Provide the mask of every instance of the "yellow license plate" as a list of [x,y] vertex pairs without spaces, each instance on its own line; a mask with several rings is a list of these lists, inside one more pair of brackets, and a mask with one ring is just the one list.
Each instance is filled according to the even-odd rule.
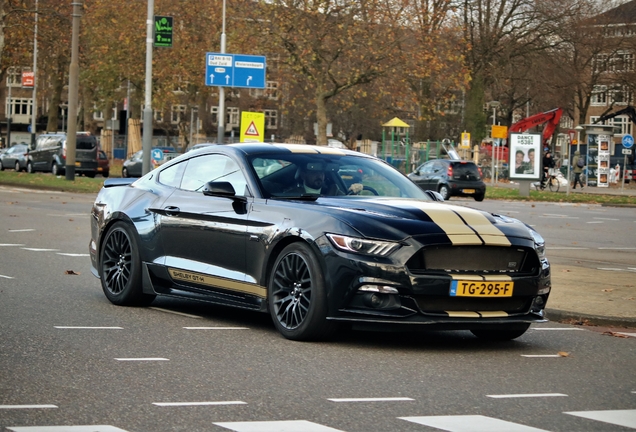
[[508,281],[471,281],[453,280],[451,283],[450,296],[483,297],[511,297],[513,293],[514,282]]
[[75,162],[75,166],[78,167],[80,167],[81,166],[81,162]]
[[463,192],[466,193],[475,193],[475,189],[463,189]]

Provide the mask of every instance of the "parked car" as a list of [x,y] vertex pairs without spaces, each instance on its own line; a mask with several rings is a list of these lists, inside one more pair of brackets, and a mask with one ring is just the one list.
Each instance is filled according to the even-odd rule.
[[28,146],[25,144],[16,144],[11,147],[5,150],[0,156],[0,170],[9,169],[13,169],[17,172],[27,169],[27,162],[26,155],[28,151]]
[[[352,151],[302,145],[249,143],[214,146],[183,154],[139,179],[107,179],[92,208],[90,252],[92,274],[100,278],[104,295],[115,305],[148,305],[158,296],[178,297],[269,313],[278,331],[286,338],[297,340],[323,339],[343,324],[383,329],[440,329],[469,330],[481,339],[506,340],[521,336],[532,323],[545,322],[544,309],[551,289],[550,270],[543,239],[533,228],[513,218],[437,201],[435,192],[422,190],[393,167],[371,156]],[[339,172],[341,168],[361,174],[356,188],[347,188]],[[272,164],[279,168],[270,172],[255,169]]]
[[186,150],[186,152],[193,151],[201,148],[205,148],[205,147],[217,145],[216,143],[206,142],[207,143],[202,143],[196,144],[190,147]]
[[[46,171],[50,172],[54,175],[64,175],[66,164],[67,140],[67,133],[45,133],[37,137],[35,148],[29,150],[27,157],[27,171],[31,173],[38,171]],[[98,145],[97,138],[93,135],[87,132],[80,132],[76,134],[75,167],[76,174],[83,174],[89,177],[95,177],[98,166]]]
[[103,177],[109,177],[109,169],[110,167],[109,160],[105,152],[99,149],[98,154],[98,167],[97,172],[101,174],[102,174]]
[[481,171],[477,165],[471,161],[443,159],[435,159],[427,162],[421,165],[413,172],[407,175],[414,183],[424,190],[431,190],[439,192],[446,201],[453,196],[463,196],[472,197],[477,201],[483,201],[486,190],[486,186],[482,179]]
[[[143,162],[143,150],[139,150],[138,152],[134,153],[131,157],[124,161],[122,168],[122,177],[126,178],[129,177],[141,177],[143,169],[142,170]],[[153,150],[158,149],[162,151],[163,155],[163,160],[156,160],[151,157],[151,170],[170,160],[178,155],[174,147],[166,146],[161,147],[153,147]]]

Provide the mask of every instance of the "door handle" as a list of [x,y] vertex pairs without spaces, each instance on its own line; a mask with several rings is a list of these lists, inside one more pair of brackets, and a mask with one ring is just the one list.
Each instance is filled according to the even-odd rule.
[[168,206],[164,208],[164,210],[165,214],[169,216],[175,216],[179,215],[180,211],[180,208],[175,206]]

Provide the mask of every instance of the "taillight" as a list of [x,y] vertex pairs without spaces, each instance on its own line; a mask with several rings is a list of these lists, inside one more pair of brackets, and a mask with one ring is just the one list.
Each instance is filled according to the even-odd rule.
[[64,145],[63,150],[62,158],[65,159],[66,157],[66,148]]
[[484,178],[483,177],[482,171],[480,167],[476,167],[478,168],[479,176],[480,178]]
[[453,173],[453,169],[451,165],[449,165],[448,168],[447,172],[447,176],[450,178],[452,178]]

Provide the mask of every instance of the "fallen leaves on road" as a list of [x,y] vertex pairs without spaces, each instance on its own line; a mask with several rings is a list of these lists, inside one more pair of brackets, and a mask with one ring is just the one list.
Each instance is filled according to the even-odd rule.
[[605,335],[622,338],[629,338],[630,336],[616,332],[610,331],[606,331],[601,334]]
[[80,275],[80,273],[76,272],[73,270],[66,270],[65,273],[67,275]]
[[568,357],[571,355],[567,352],[566,352],[560,351],[562,352],[558,352],[558,355],[561,357]]
[[603,289],[602,292],[608,292],[608,293],[613,291],[613,289]]
[[564,272],[571,272],[571,270],[569,269],[564,269],[560,271]]

